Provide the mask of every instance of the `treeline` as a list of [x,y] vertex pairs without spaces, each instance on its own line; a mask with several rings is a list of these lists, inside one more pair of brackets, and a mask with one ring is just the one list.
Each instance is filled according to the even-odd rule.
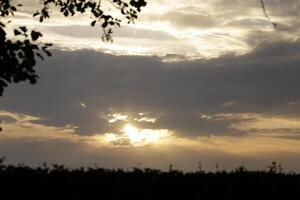
[[132,170],[114,169],[106,169],[97,167],[87,168],[70,169],[60,165],[53,165],[49,167],[45,165],[36,168],[32,168],[24,165],[13,166],[4,164],[0,162],[0,195],[5,198],[0,199],[38,199],[42,200],[53,199],[82,199],[87,200],[92,199],[115,200],[127,199],[152,200],[158,199],[171,200],[179,199],[183,200],[202,199],[274,199],[300,199],[300,175],[292,172],[287,173],[283,172],[281,167],[274,162],[269,168],[264,171],[249,171],[244,167],[240,167],[230,171],[219,170],[215,172],[206,172],[200,169],[194,172],[184,172],[171,169],[166,172],[154,169],[145,169],[133,168]]

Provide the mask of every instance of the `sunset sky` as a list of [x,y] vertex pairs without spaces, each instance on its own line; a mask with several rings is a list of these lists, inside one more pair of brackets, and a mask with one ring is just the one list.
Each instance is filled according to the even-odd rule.
[[[92,166],[96,163],[100,166],[114,168],[149,167],[167,170],[170,163],[177,169],[188,170],[197,170],[199,160],[205,170],[215,170],[216,163],[223,169],[232,169],[243,164],[251,169],[265,169],[273,160],[281,163],[284,169],[300,171],[300,0],[265,0],[267,11],[270,19],[278,24],[275,30],[269,19],[265,17],[259,0],[149,0],[135,24],[127,25],[125,21],[113,35],[114,43],[106,43],[101,40],[101,31],[99,27],[90,27],[91,18],[89,14],[79,15],[67,18],[53,10],[52,17],[44,23],[40,23],[31,16],[40,7],[37,0],[18,0],[25,5],[16,15],[9,26],[25,25],[43,32],[43,41],[53,43],[52,57],[38,62],[36,68],[40,77],[36,86],[25,83],[10,85],[0,99],[0,115],[2,131],[0,137],[0,155],[7,155],[6,163],[23,163],[35,166],[45,162],[66,164],[70,166]],[[113,8],[107,7],[108,12],[114,13]]]

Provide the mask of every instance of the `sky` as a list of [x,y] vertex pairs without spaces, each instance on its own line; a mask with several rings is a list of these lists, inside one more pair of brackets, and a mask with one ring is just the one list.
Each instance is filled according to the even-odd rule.
[[[243,164],[250,169],[265,169],[273,161],[280,162],[285,170],[300,171],[300,67],[300,35],[299,16],[300,2],[296,0],[264,0],[270,20],[277,23],[275,30],[269,19],[264,16],[259,0],[151,0],[143,10],[135,24],[123,24],[113,35],[114,43],[106,43],[101,40],[101,29],[88,26],[92,20],[88,14],[65,18],[54,10],[50,19],[41,24],[31,16],[40,6],[37,1],[21,0],[24,6],[14,17],[10,26],[25,25],[43,32],[43,42],[52,42],[54,46],[51,51],[53,56],[37,63],[36,68],[40,78],[35,86],[25,83],[10,85],[0,99],[0,117],[3,130],[0,136],[0,151],[8,163],[23,163],[35,166],[45,162],[65,164],[72,167],[97,165],[109,168],[151,167],[165,170],[172,164],[173,168],[189,171],[197,170],[200,161],[204,170],[215,170],[216,162],[221,169],[233,169]],[[108,12],[114,13],[114,9],[107,7]]]

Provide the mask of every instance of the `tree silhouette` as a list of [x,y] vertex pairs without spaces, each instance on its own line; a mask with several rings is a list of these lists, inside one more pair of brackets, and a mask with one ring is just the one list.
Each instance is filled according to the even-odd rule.
[[39,199],[47,200],[60,199],[74,199],[78,200],[93,199],[136,200],[170,199],[174,200],[181,199],[229,199],[233,200],[238,199],[296,199],[300,194],[300,174],[294,172],[274,171],[274,164],[271,165],[272,170],[259,170],[251,171],[246,169],[245,166],[241,166],[231,171],[224,170],[216,172],[197,171],[185,172],[178,170],[160,171],[162,170],[148,168],[118,169],[107,169],[96,166],[90,167],[70,168],[66,166],[57,164],[50,165],[44,164],[35,168],[30,167],[22,164],[16,166],[4,164],[5,158],[0,158],[1,196],[4,199],[28,199],[32,200]]
[[[11,0],[1,0],[0,3],[0,96],[2,96],[5,88],[11,83],[17,83],[23,81],[28,81],[32,84],[37,83],[38,76],[34,68],[36,62],[36,58],[44,59],[45,56],[52,56],[48,49],[53,44],[47,43],[41,43],[37,41],[44,35],[36,30],[30,30],[25,26],[20,26],[12,30],[7,30],[7,24],[10,23],[9,16],[12,16],[23,4],[14,5]],[[120,27],[121,20],[105,12],[101,4],[101,0],[97,2],[89,0],[39,0],[42,7],[40,10],[33,13],[33,17],[38,19],[41,23],[50,17],[50,9],[55,7],[66,17],[73,16],[77,13],[84,13],[88,12],[92,14],[93,19],[90,25],[93,26],[99,25],[103,31],[102,38],[103,41],[112,41],[112,35],[114,27]],[[132,0],[128,1],[120,0],[107,0],[118,10],[127,21],[127,23],[132,23],[137,19],[142,7],[146,6],[145,0]],[[14,38],[8,36],[8,31],[13,31]]]

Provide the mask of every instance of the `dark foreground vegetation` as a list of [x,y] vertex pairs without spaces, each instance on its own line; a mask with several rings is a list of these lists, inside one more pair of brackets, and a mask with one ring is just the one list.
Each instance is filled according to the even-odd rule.
[[211,172],[200,171],[187,173],[171,169],[167,172],[151,169],[134,169],[127,171],[119,169],[115,170],[104,169],[96,167],[90,168],[68,169],[63,166],[55,165],[48,167],[45,164],[43,167],[33,168],[21,165],[15,166],[0,164],[0,187],[2,199],[61,199],[65,200],[72,199],[83,199],[87,200],[94,199],[149,199],[153,200],[158,199],[170,200],[179,199],[185,200],[196,199],[283,199],[300,199],[300,175],[295,173],[284,173],[274,162],[266,171],[248,171],[244,167],[240,167],[230,172],[223,171]]

